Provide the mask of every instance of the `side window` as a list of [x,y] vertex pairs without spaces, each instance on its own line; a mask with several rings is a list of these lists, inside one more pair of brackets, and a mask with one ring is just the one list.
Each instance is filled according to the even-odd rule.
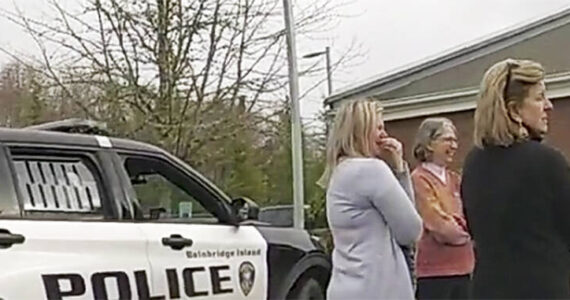
[[79,156],[35,156],[15,154],[12,159],[16,175],[17,184],[20,194],[24,214],[30,216],[43,216],[51,218],[60,218],[103,219],[101,186],[98,173],[92,162],[87,158]]
[[0,203],[0,218],[16,218],[21,217],[21,212],[11,171],[10,163],[8,159],[7,150],[5,147],[0,147],[0,196],[1,194]]
[[192,179],[167,162],[152,158],[140,157],[125,157],[124,164],[137,198],[144,219],[168,222],[217,222],[216,213],[218,205],[214,199],[204,191],[202,187]]

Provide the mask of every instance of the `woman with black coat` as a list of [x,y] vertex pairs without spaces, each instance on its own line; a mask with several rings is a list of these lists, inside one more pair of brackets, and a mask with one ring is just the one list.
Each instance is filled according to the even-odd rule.
[[554,107],[545,94],[544,71],[541,65],[533,61],[507,59],[492,66],[484,76],[475,114],[474,148],[468,155],[464,163],[461,193],[467,218],[475,244],[476,262],[473,280],[473,298],[480,299],[499,298],[503,299],[524,298],[541,299],[570,298],[570,172],[568,163],[562,154],[541,142],[548,129],[549,113]]

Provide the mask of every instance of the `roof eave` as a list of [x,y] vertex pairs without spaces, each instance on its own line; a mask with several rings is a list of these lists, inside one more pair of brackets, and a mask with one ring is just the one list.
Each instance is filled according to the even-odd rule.
[[366,95],[373,90],[377,90],[373,93],[380,93],[383,86],[387,86],[400,80],[403,80],[417,73],[452,62],[445,69],[453,67],[470,60],[480,51],[491,48],[491,46],[498,46],[491,51],[487,51],[478,56],[489,54],[487,52],[494,52],[512,45],[514,43],[508,43],[509,40],[516,40],[516,42],[530,38],[559,27],[570,23],[570,7],[560,12],[530,23],[524,26],[513,29],[506,32],[461,48],[457,50],[432,59],[427,60],[409,68],[382,77],[363,84],[359,86],[336,93],[324,99],[324,105],[330,105],[336,102],[349,98],[353,98]]

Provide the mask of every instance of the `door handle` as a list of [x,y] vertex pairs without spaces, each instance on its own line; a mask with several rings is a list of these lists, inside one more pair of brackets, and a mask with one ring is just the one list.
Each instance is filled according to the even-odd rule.
[[186,247],[190,247],[193,245],[193,241],[190,239],[185,238],[178,234],[173,234],[169,236],[171,237],[163,237],[162,239],[162,243],[164,246],[168,246],[174,250],[180,250]]
[[20,244],[24,243],[25,239],[24,235],[10,233],[9,231],[4,229],[0,229],[0,249],[3,249],[8,248],[15,244]]

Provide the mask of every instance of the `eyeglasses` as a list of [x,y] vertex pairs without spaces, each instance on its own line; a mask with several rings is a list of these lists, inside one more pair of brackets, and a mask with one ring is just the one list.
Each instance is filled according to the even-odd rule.
[[448,136],[440,136],[435,140],[447,143],[451,143],[453,142],[458,143],[458,139],[456,137]]
[[507,62],[507,73],[505,86],[503,92],[503,100],[506,101],[507,99],[508,90],[511,79],[511,77],[512,69],[513,69],[519,66],[517,63],[511,62]]

